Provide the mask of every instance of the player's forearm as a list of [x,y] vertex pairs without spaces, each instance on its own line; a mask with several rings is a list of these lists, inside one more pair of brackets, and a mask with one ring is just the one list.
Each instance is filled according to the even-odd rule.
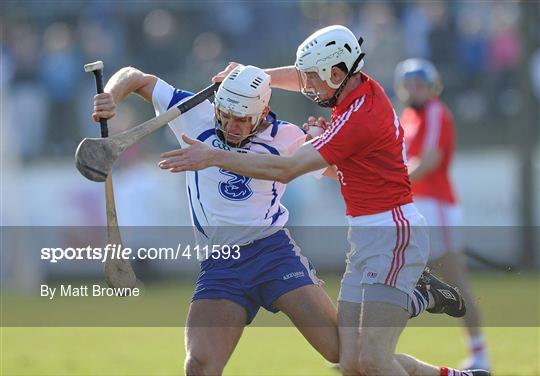
[[427,153],[420,158],[414,158],[409,161],[409,178],[412,183],[414,183],[420,180],[433,171],[440,165],[442,153],[436,150]]
[[136,93],[140,95],[148,101],[151,101],[151,92],[149,97],[147,93],[142,91],[148,83],[148,75],[146,75],[138,69],[131,67],[124,67],[118,71],[110,78],[105,87],[104,91],[111,94],[113,96],[115,103],[119,103],[125,99],[130,93]]
[[249,154],[241,154],[218,150],[213,150],[211,161],[211,165],[234,172],[238,174],[251,177],[256,179],[271,180],[278,181],[284,183],[288,182],[297,176],[292,173],[292,169],[290,164],[289,157],[280,157],[271,155]]
[[271,87],[276,88],[292,91],[300,91],[300,84],[298,74],[294,66],[285,66],[287,67],[282,67],[265,69],[265,72],[271,76]]

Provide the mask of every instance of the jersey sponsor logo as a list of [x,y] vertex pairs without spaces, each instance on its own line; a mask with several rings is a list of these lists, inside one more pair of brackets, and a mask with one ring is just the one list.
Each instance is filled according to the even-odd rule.
[[218,139],[214,139],[213,141],[212,139],[212,146],[219,149],[224,150],[230,151],[230,147],[227,145],[223,143],[219,140]]
[[294,279],[300,278],[305,276],[305,275],[304,271],[297,271],[299,272],[295,272],[289,273],[283,276],[283,280],[288,280],[292,278],[296,278]]
[[220,182],[218,186],[220,194],[225,198],[229,200],[236,201],[242,201],[247,199],[252,196],[253,192],[249,184],[252,179],[253,178],[240,175],[230,171],[222,169],[220,169],[219,172],[224,175],[228,176],[230,179],[225,182]]

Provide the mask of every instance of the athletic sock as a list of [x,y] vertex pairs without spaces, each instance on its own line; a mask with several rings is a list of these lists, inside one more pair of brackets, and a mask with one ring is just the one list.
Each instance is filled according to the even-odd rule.
[[483,366],[489,368],[489,362],[486,349],[484,336],[482,334],[478,335],[469,337],[469,348],[473,364],[478,364]]
[[464,376],[464,375],[460,370],[444,367],[440,367],[440,376]]
[[428,302],[427,300],[418,289],[415,289],[411,295],[410,297],[409,304],[409,308],[410,318],[413,318],[418,316],[425,311],[428,307]]

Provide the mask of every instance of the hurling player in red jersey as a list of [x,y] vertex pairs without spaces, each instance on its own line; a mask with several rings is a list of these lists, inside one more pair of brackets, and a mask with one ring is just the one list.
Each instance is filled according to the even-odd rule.
[[[332,108],[332,122],[323,134],[306,143],[291,156],[261,155],[226,152],[212,149],[202,143],[184,136],[184,140],[190,147],[163,154],[164,160],[160,162],[160,168],[176,172],[202,169],[215,166],[255,178],[287,182],[307,172],[333,167],[340,182],[350,225],[349,239],[351,247],[340,289],[338,311],[341,372],[351,375],[488,375],[484,370],[462,371],[429,365],[405,354],[395,354],[397,341],[409,318],[411,297],[429,256],[429,239],[425,220],[414,207],[407,167],[402,128],[390,101],[379,84],[360,70],[364,64],[359,42],[350,30],[342,26],[330,26],[316,32],[307,38],[298,48],[295,66],[265,70],[271,75],[273,87],[302,92],[322,107]],[[463,314],[464,308],[455,290],[444,289],[457,304],[453,313],[457,316]],[[434,300],[449,298],[440,292],[440,285],[428,285],[428,289]],[[436,281],[431,275],[425,275],[429,281]]]
[[407,147],[409,174],[412,184],[416,206],[426,219],[430,229],[430,265],[433,270],[444,277],[446,281],[458,287],[466,300],[467,310],[464,320],[469,335],[470,357],[465,363],[468,367],[490,369],[490,364],[485,348],[485,341],[482,334],[479,311],[470,291],[467,274],[467,267],[460,252],[459,235],[455,228],[461,225],[461,212],[452,186],[449,169],[453,158],[455,138],[451,113],[439,97],[442,85],[438,72],[431,62],[421,59],[408,59],[397,65],[395,75],[396,91],[400,100],[407,106],[401,113],[400,121],[405,131],[405,139]]

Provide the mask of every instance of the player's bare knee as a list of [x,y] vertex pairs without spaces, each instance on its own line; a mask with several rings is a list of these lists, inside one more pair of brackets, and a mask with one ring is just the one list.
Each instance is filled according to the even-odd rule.
[[203,375],[203,365],[196,357],[188,356],[187,356],[185,360],[184,367],[185,375],[188,376]]
[[188,353],[186,357],[184,368],[185,368],[185,374],[188,376],[198,376],[221,375],[224,367],[224,364],[216,359],[203,354]]

